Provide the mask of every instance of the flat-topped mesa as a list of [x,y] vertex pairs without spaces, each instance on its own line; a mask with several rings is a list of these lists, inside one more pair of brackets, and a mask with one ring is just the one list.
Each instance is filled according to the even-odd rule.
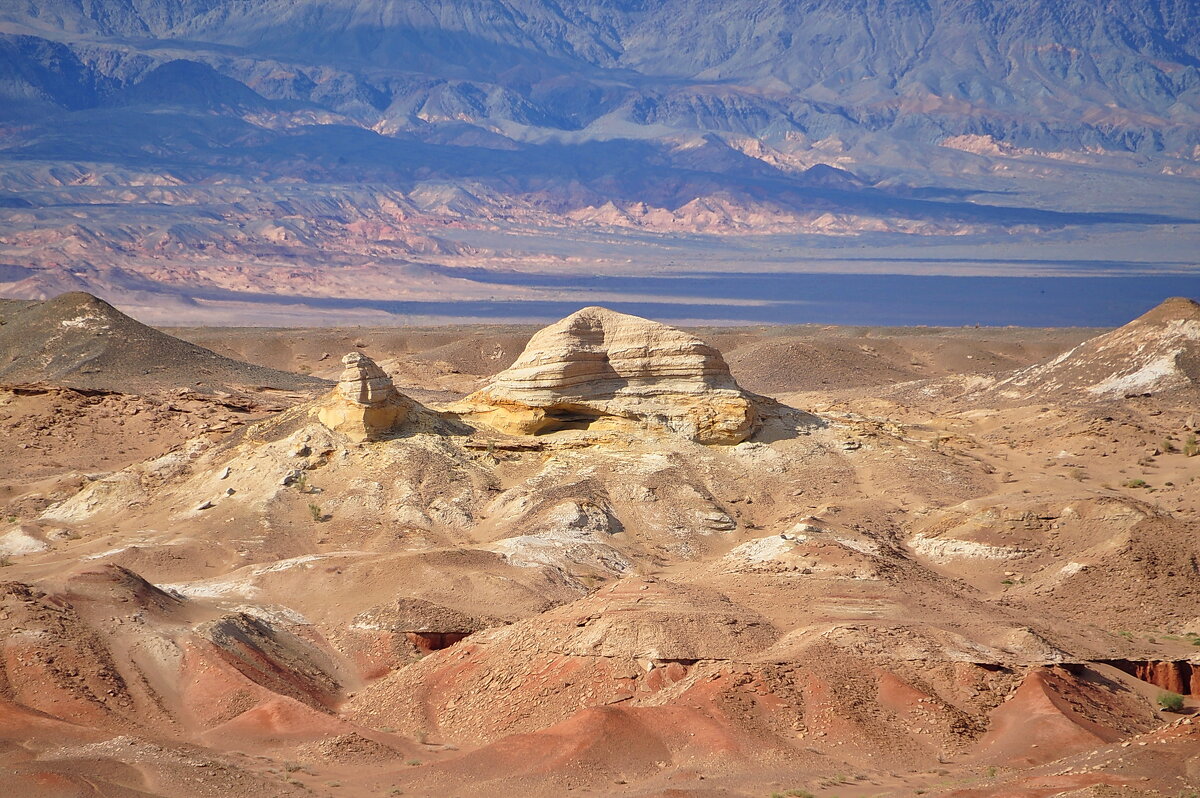
[[488,426],[513,434],[539,434],[567,429],[628,426],[630,422],[660,426],[701,443],[735,444],[749,438],[759,423],[752,397],[737,385],[720,353],[694,336],[660,323],[598,307],[587,307],[536,333],[513,365],[493,379],[491,384],[465,399],[466,412]]
[[359,352],[351,352],[342,358],[344,369],[334,390],[318,404],[318,417],[322,424],[358,441],[377,439],[398,428],[407,418],[411,402],[397,391],[390,377],[368,356]]

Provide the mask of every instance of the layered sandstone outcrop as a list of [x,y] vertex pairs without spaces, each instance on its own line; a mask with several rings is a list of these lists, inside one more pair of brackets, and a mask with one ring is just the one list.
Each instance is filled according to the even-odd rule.
[[753,398],[737,385],[720,353],[694,336],[662,324],[599,307],[587,307],[536,333],[513,365],[465,401],[466,412],[486,425],[512,434],[538,434],[573,428],[626,427],[632,423],[663,427],[700,443],[733,444],[747,439],[759,424]]
[[318,404],[317,414],[321,423],[358,441],[377,439],[399,428],[408,417],[411,402],[396,390],[390,377],[368,356],[360,352],[351,352],[342,358],[344,369],[334,390]]

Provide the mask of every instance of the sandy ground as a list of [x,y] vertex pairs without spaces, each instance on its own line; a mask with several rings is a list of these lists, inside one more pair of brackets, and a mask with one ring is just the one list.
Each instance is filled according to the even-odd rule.
[[[741,385],[768,398],[758,437],[737,446],[705,447],[656,430],[572,430],[523,439],[461,424],[445,408],[515,360],[534,328],[511,326],[404,329],[170,329],[172,335],[253,365],[335,379],[346,351],[373,355],[420,406],[400,436],[356,444],[316,422],[310,393],[201,394],[170,383],[133,393],[38,384],[0,389],[0,773],[18,796],[417,795],[846,796],[1187,796],[1200,789],[1200,519],[1197,396],[1186,344],[1159,334],[1187,328],[1189,308],[1091,345],[1101,330],[766,327],[695,330],[722,351]],[[1143,369],[1127,390],[1095,392],[1111,357],[1129,363],[1158,347],[1171,354],[1172,372]],[[1183,695],[1180,712],[1162,711],[1164,692]]]

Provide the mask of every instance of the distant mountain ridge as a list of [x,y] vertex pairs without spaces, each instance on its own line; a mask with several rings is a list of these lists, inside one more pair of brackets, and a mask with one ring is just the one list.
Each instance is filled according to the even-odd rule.
[[[1200,171],[1200,6],[1193,0],[1157,0],[1147,3],[968,0],[788,0],[663,0],[433,0],[417,3],[388,0],[25,0],[0,7],[0,260],[19,269],[0,276],[0,295],[37,299],[76,289],[154,309],[154,295],[264,304],[266,296],[442,300],[446,295],[425,267],[601,262],[600,273],[646,257],[670,267],[681,262],[667,242],[678,235],[723,239],[699,250],[732,265],[761,259],[723,241],[741,236],[785,236],[780,254],[802,235],[832,245],[867,236],[915,242],[976,236],[985,241],[1125,224],[1136,235],[1193,219]],[[472,283],[470,298],[525,297],[529,293]],[[611,254],[614,235],[633,251]]]
[[[748,0],[712,5],[694,0],[653,3],[596,0],[562,5],[544,0],[444,0],[422,4],[360,0],[249,0],[237,3],[143,0],[103,3],[51,0],[0,11],[0,21],[66,44],[81,64],[63,63],[62,80],[75,73],[79,88],[91,84],[98,104],[113,86],[136,81],[175,43],[268,98],[313,103],[333,111],[414,123],[422,117],[495,120],[560,130],[581,129],[612,113],[635,126],[660,124],[694,130],[742,130],[763,136],[793,130],[819,134],[841,129],[890,129],[919,135],[984,133],[1019,144],[1045,146],[1056,140],[1149,150],[1198,142],[1193,128],[1200,105],[1200,6],[1186,0],[1135,3],[1032,0],[1019,3],[943,0],[878,4],[855,0],[780,3]],[[25,81],[51,103],[69,102],[67,86],[36,85],[37,60],[62,56],[27,37],[15,45],[30,69],[6,69],[8,93]]]

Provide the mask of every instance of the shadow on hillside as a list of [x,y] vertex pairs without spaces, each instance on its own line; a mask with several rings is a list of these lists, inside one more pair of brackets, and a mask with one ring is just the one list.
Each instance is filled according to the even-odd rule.
[[795,438],[829,426],[829,422],[818,416],[783,404],[771,398],[755,395],[755,403],[758,407],[762,424],[750,441],[757,443],[772,443]]

